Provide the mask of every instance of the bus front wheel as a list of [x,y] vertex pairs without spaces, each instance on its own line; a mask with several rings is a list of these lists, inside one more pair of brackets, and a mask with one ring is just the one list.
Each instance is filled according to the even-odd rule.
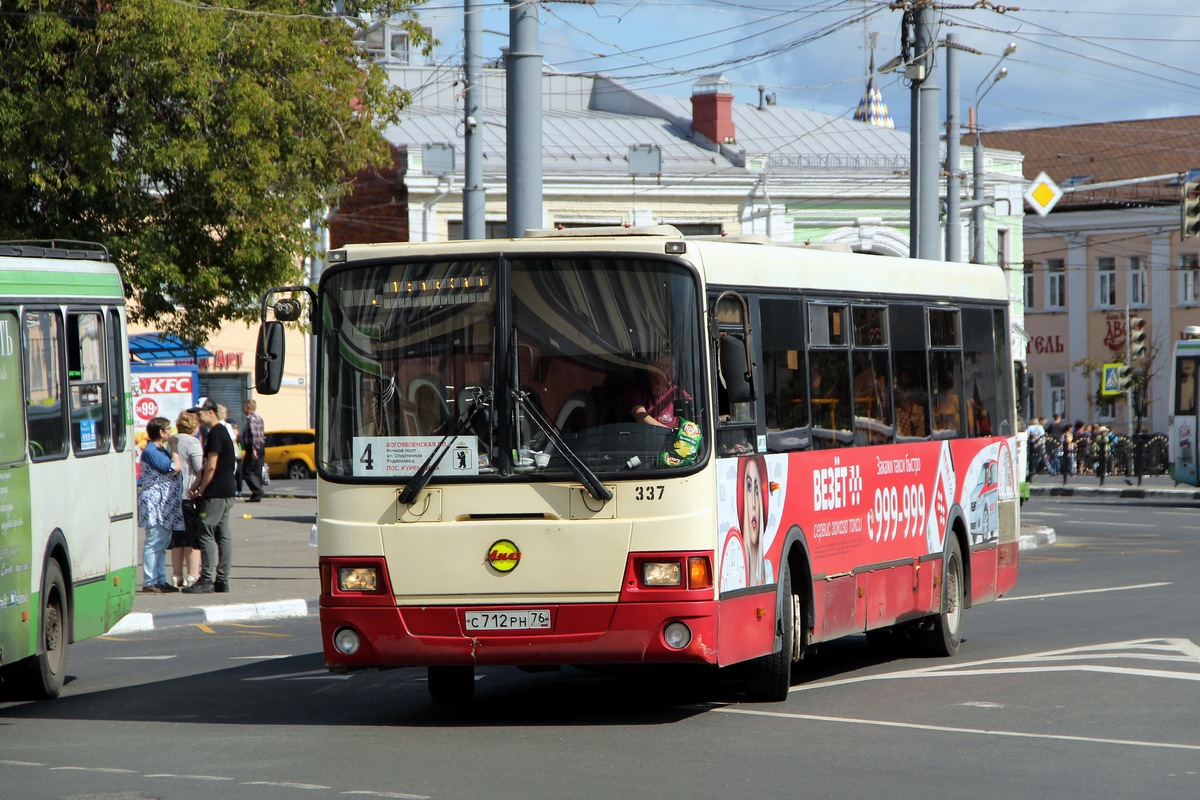
[[745,686],[748,700],[760,702],[777,702],[787,699],[791,685],[791,666],[799,655],[798,641],[802,630],[799,596],[793,593],[791,567],[786,565],[783,576],[782,597],[783,602],[779,618],[782,645],[778,651],[755,659],[749,663]]
[[463,705],[473,698],[475,679],[473,666],[431,666],[427,668],[428,690],[432,701],[438,705]]
[[31,699],[50,699],[58,696],[64,684],[67,661],[67,615],[68,611],[65,581],[57,561],[51,560],[47,563],[40,599],[40,629],[39,652],[12,666],[14,688],[19,696]]

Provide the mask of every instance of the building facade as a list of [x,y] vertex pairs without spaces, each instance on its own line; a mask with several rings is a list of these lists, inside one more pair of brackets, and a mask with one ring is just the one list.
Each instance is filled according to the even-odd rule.
[[1024,224],[1024,269],[1022,293],[1029,344],[1026,394],[1034,414],[1105,423],[1126,434],[1137,423],[1124,395],[1106,397],[1100,393],[1101,365],[1127,362],[1128,322],[1142,319],[1146,327],[1147,357],[1131,364],[1148,375],[1144,430],[1166,431],[1169,417],[1169,361],[1172,345],[1186,326],[1200,324],[1200,240],[1180,237],[1181,185],[1200,157],[1200,117],[1182,117],[984,134],[989,146],[1023,150],[1025,176],[1032,180],[1043,171],[1065,191],[1063,197],[1045,217],[1029,217]]

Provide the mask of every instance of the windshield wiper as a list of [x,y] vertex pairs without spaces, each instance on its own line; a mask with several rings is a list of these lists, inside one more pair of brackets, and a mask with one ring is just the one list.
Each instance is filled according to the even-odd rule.
[[437,469],[441,461],[450,450],[449,443],[455,439],[473,422],[475,417],[480,410],[487,407],[488,403],[485,394],[474,394],[467,403],[465,408],[423,463],[412,476],[398,497],[400,504],[411,505]]
[[570,449],[552,423],[535,403],[529,401],[524,391],[514,393],[518,406],[522,407],[529,417],[542,432],[556,447],[575,475],[595,499],[605,501],[611,499],[613,495],[601,482],[592,470]]

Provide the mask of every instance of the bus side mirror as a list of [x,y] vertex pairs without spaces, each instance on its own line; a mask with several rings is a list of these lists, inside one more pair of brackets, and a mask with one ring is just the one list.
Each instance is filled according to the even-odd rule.
[[255,363],[255,391],[264,395],[273,395],[278,393],[282,382],[285,348],[283,323],[278,321],[266,321],[261,324],[257,343]]
[[750,402],[755,399],[752,375],[749,366],[745,341],[741,334],[727,333],[719,339],[720,370],[722,382],[726,389],[729,403],[734,404]]

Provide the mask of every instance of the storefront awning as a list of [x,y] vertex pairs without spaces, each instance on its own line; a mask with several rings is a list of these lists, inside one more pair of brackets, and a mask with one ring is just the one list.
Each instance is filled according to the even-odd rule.
[[177,336],[155,332],[130,335],[129,342],[131,360],[136,363],[153,363],[161,361],[206,358],[212,358],[214,353],[199,345],[193,346],[185,343]]

